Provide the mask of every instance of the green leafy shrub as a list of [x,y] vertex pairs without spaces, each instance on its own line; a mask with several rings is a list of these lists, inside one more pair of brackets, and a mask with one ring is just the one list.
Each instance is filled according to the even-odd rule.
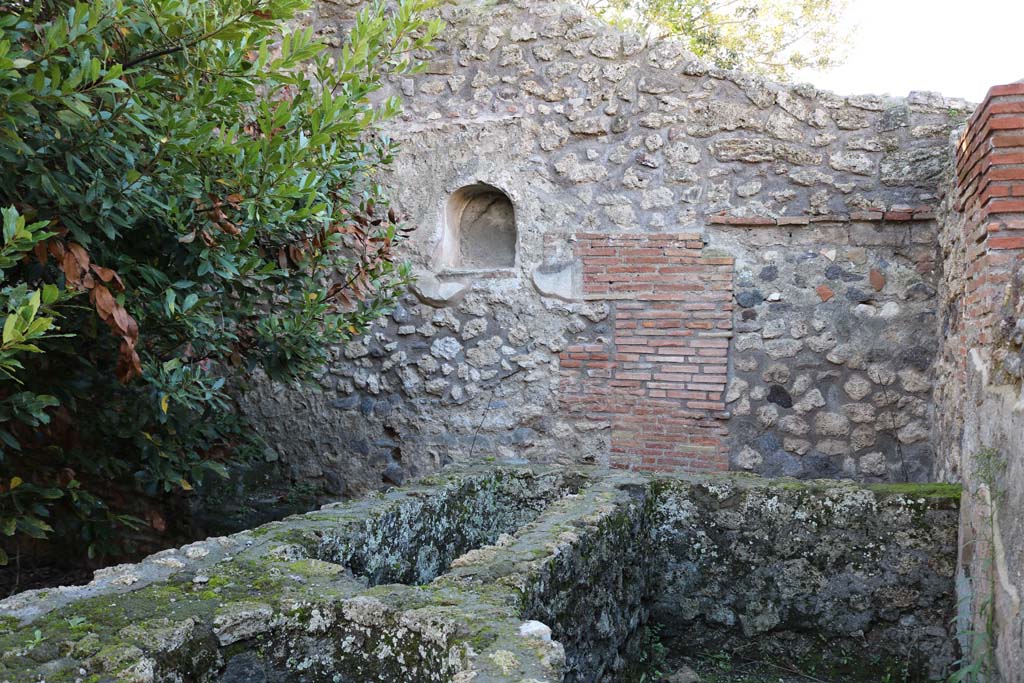
[[169,502],[211,473],[226,474],[225,463],[244,454],[251,438],[235,412],[227,390],[233,379],[259,367],[278,379],[307,378],[321,368],[332,344],[345,342],[389,308],[408,280],[408,270],[394,258],[404,231],[373,176],[392,159],[394,145],[375,131],[378,123],[400,111],[396,99],[373,98],[387,74],[417,70],[415,55],[428,48],[441,26],[422,17],[431,0],[368,3],[340,49],[329,52],[308,28],[292,29],[309,0],[28,0],[0,3],[0,204],[5,207],[0,302],[6,309],[0,365],[0,531],[9,552],[24,537],[79,541],[91,556],[116,550],[130,528],[164,531]]

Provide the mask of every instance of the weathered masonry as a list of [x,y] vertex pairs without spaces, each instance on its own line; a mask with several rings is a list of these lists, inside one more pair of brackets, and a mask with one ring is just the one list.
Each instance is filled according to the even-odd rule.
[[[849,478],[866,482],[960,480],[964,487],[957,587],[961,627],[961,646],[995,678],[1024,681],[1024,294],[1024,84],[996,86],[980,108],[925,92],[902,98],[833,95],[808,85],[784,86],[709,67],[670,42],[616,32],[571,5],[527,0],[462,1],[438,9],[449,25],[424,74],[390,84],[405,103],[405,114],[386,131],[403,146],[387,182],[401,211],[418,227],[408,251],[420,277],[414,290],[383,324],[340,350],[316,392],[259,384],[241,398],[293,480],[313,484],[333,495],[356,495],[452,464],[490,461],[604,465],[629,470],[689,471],[742,470],[768,476]],[[361,0],[320,3],[308,21],[330,41],[340,41]]]
[[940,332],[944,341],[937,367],[935,442],[940,453],[939,476],[946,481],[963,481],[964,499],[961,519],[958,594],[963,630],[984,634],[970,647],[976,661],[984,662],[995,681],[1024,681],[1024,409],[1024,180],[1024,83],[993,87],[956,142],[955,172],[950,172],[940,214],[943,276],[940,282]]
[[[612,31],[574,7],[556,2],[465,0],[438,9],[449,26],[424,75],[391,83],[407,110],[387,131],[403,145],[388,183],[401,210],[419,227],[409,253],[420,273],[419,285],[383,325],[340,350],[318,391],[288,391],[264,383],[242,398],[244,409],[262,423],[274,453],[295,480],[315,483],[334,495],[352,495],[454,462],[594,463],[633,470],[693,471],[744,470],[770,476],[850,478],[868,482],[945,480],[965,483],[957,589],[960,621],[965,651],[1007,681],[1024,680],[1024,395],[1024,84],[994,87],[980,108],[928,92],[901,97],[839,96],[806,85],[784,86],[708,67],[672,43]],[[329,40],[340,40],[360,0],[321,3],[309,20]]]
[[[966,103],[923,92],[905,98],[841,97],[806,86],[783,86],[708,67],[672,43],[617,32],[568,4],[522,1],[448,3],[439,11],[449,25],[424,74],[392,83],[406,110],[385,132],[403,145],[386,183],[417,230],[407,252],[418,270],[419,283],[385,323],[341,349],[317,392],[262,385],[241,398],[294,478],[347,496],[485,456],[507,461],[593,463],[631,469],[673,471],[740,469],[771,476],[839,477],[878,482],[931,480],[936,464],[934,370],[942,339],[937,323],[941,268],[936,215],[944,171],[951,165],[949,135],[970,113]],[[330,40],[340,40],[360,1],[321,3],[309,21]]]
[[[1024,320],[1024,84],[999,85],[979,108],[927,92],[906,97],[838,96],[806,85],[784,86],[705,66],[674,43],[620,33],[558,2],[465,0],[439,9],[449,27],[423,75],[391,83],[407,108],[387,132],[404,146],[387,181],[402,212],[418,227],[408,252],[419,272],[419,283],[386,322],[341,350],[317,392],[259,385],[241,398],[294,480],[314,483],[333,495],[354,495],[453,463],[490,461],[604,465],[629,470],[689,471],[742,470],[769,476],[849,478],[865,482],[959,480],[964,485],[957,585],[961,632],[964,651],[1002,681],[1024,680]],[[340,40],[361,0],[321,3],[308,21],[329,40]]]
[[[398,208],[417,228],[406,249],[419,281],[386,320],[340,349],[314,389],[257,381],[238,396],[291,480],[335,498],[354,497],[454,466],[493,467],[182,548],[100,573],[90,586],[15,596],[0,604],[0,681],[180,681],[609,681],[627,674],[649,623],[658,625],[668,647],[744,649],[804,661],[823,633],[829,644],[821,670],[856,680],[882,680],[895,658],[921,678],[939,680],[961,653],[995,683],[1024,679],[1024,83],[994,87],[979,108],[932,93],[841,97],[808,85],[786,86],[704,65],[673,42],[615,31],[574,6],[546,0],[461,0],[436,10],[449,25],[422,74],[389,83],[406,108],[383,132],[402,144],[386,178]],[[319,2],[305,20],[336,46],[364,0]],[[956,539],[957,488],[903,482],[963,482]]]
[[558,359],[561,372],[561,410],[599,428],[610,424],[610,462],[613,466],[649,470],[726,470],[724,421],[728,339],[732,329],[732,259],[705,253],[701,234],[611,235],[584,232],[575,236],[583,278],[584,299],[613,303],[608,320],[614,326],[607,338],[569,345]]
[[381,682],[522,683],[594,683],[623,680],[641,659],[645,625],[658,624],[666,646],[680,651],[731,648],[742,642],[747,653],[806,664],[830,680],[875,682],[906,674],[914,680],[940,680],[957,656],[952,627],[959,487],[776,481],[733,475],[691,480],[602,471],[504,467],[457,473],[356,503],[338,504],[241,533],[158,553],[139,564],[103,569],[88,586],[29,592],[0,602],[0,682],[26,682],[353,683]]

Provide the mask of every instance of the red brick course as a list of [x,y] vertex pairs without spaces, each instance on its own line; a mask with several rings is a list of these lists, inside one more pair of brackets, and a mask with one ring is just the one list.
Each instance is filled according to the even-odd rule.
[[935,219],[935,211],[933,206],[919,206],[887,210],[855,211],[849,214],[832,214],[809,217],[805,216],[781,216],[775,217],[753,216],[734,216],[723,214],[710,215],[707,219],[708,224],[735,226],[750,228],[760,227],[765,228],[809,226],[813,223],[843,223],[856,222],[897,223],[931,221]]
[[703,242],[699,234],[613,235],[586,233],[577,235],[577,253],[583,264],[585,299],[611,303],[614,335],[604,343],[572,345],[561,354],[562,382],[561,398],[565,411],[611,424],[611,466],[620,468],[666,471],[727,470],[724,392],[726,387],[729,339],[732,334],[733,258],[705,254]]

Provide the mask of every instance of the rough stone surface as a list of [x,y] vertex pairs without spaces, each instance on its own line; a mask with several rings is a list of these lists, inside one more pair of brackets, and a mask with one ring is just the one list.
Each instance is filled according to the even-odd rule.
[[[359,503],[335,505],[229,537],[215,538],[149,557],[140,564],[104,569],[89,586],[25,593],[0,601],[0,682],[88,680],[99,682],[186,680],[201,682],[252,681],[474,681],[560,680],[566,657],[561,642],[520,635],[524,609],[517,587],[571,547],[590,542],[607,515],[622,514],[617,506],[601,506],[600,501],[622,501],[623,496],[603,488],[583,497],[573,509],[552,510],[554,517],[525,528],[544,508],[578,489],[581,479],[575,475],[507,469],[468,475],[459,475]],[[575,524],[579,534],[569,539],[554,524]],[[46,636],[35,646],[27,636],[37,629]],[[72,616],[80,617],[80,625],[68,625]],[[128,575],[135,577],[130,583],[117,580]]]
[[358,503],[337,504],[245,532],[158,553],[139,564],[103,569],[89,586],[23,593],[0,601],[0,681],[200,681],[388,681],[473,683],[611,683],[642,655],[642,626],[653,621],[673,648],[733,649],[742,638],[766,657],[792,662],[814,651],[817,667],[852,681],[876,681],[903,666],[926,679],[940,680],[956,654],[949,628],[956,552],[957,486],[867,487],[837,482],[774,483],[747,477],[663,479],[591,469],[579,473],[521,468],[495,468],[455,473]]
[[[904,495],[898,485],[883,485],[873,490],[822,482],[800,485],[784,482],[747,485],[740,479],[711,480],[698,485],[665,481],[652,511],[651,537],[660,569],[654,579],[651,616],[670,651],[695,653],[710,648],[739,649],[749,658],[777,659],[783,650],[793,666],[813,662],[827,669],[838,666],[833,657],[846,646],[854,652],[872,651],[888,662],[901,661],[926,680],[942,680],[957,656],[948,594],[955,569],[957,490],[938,487]],[[826,680],[885,680],[884,666],[876,670],[857,654],[845,675],[825,676]],[[939,548],[947,549],[941,558],[932,553]],[[822,652],[820,642],[832,643]]]
[[[777,304],[766,300],[736,315],[737,342],[732,346],[733,376],[749,387],[749,393],[738,392],[734,399],[750,398],[751,413],[733,416],[728,426],[734,454],[751,447],[760,454],[763,463],[755,470],[766,475],[851,477],[869,481],[897,479],[929,480],[935,451],[927,437],[908,443],[899,437],[900,430],[915,422],[929,428],[929,402],[910,400],[930,388],[930,361],[938,349],[934,298],[907,302],[907,291],[918,283],[934,283],[934,275],[921,275],[917,265],[924,253],[898,246],[860,246],[851,240],[838,243],[821,240],[825,224],[820,234],[795,247],[788,231],[761,227],[747,229],[743,240],[735,227],[722,228],[720,242],[728,239],[737,245],[737,281],[737,291],[770,287],[780,294]],[[775,404],[779,417],[796,416],[817,427],[806,441],[785,440],[780,422],[764,423],[758,412],[767,404]],[[836,414],[865,426],[857,435],[833,433]],[[858,467],[858,461],[870,453],[883,453],[891,467]],[[873,292],[865,310],[859,311],[847,293],[855,289],[859,300],[863,292]],[[889,284],[878,292],[871,283],[871,272],[886,271]],[[882,396],[896,407],[882,411],[863,407]],[[890,303],[901,307],[890,317],[882,317],[881,312]],[[902,239],[893,226],[889,243],[895,245]],[[828,283],[830,297],[822,297],[818,283]],[[758,335],[763,341],[739,343],[749,335]]]

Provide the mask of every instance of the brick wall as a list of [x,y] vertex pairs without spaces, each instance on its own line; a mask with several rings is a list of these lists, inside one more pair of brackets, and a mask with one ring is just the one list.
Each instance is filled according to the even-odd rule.
[[732,335],[733,258],[707,254],[699,234],[610,235],[586,233],[578,235],[577,252],[583,266],[583,294],[588,301],[606,301],[613,307],[614,331],[603,343],[572,345],[561,355],[562,403],[566,411],[586,415],[587,419],[611,423],[610,465],[621,468],[668,471],[723,470],[729,468],[724,441],[726,436],[724,395],[727,381],[729,339]]
[[1024,82],[992,87],[984,102],[972,117],[957,148],[955,209],[963,215],[963,242],[967,261],[957,343],[959,361],[964,362],[968,349],[989,346],[994,339],[1009,285],[1017,268],[1024,260]]

